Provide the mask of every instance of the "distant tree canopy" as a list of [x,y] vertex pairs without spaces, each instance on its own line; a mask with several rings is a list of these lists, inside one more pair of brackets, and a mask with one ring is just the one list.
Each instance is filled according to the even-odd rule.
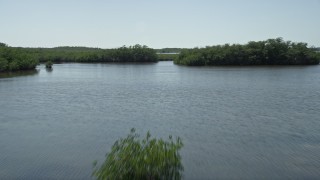
[[320,47],[312,47],[311,49],[315,51],[320,52]]
[[156,52],[159,53],[179,53],[184,49],[182,48],[163,48],[161,49],[156,49]]
[[46,48],[26,48],[26,50],[35,56],[40,62],[44,62],[51,61],[56,63],[63,62],[154,62],[158,61],[157,55],[154,50],[145,46],[140,45],[136,45],[127,47],[125,46],[119,48],[113,49],[88,48],[84,47],[68,47]]
[[188,65],[192,66],[215,65],[306,65],[319,64],[320,54],[309,48],[308,48],[306,43],[296,43],[289,41],[284,41],[281,37],[276,39],[269,39],[265,41],[260,41],[256,42],[252,41],[244,45],[235,44],[231,45],[228,44],[215,46],[208,46],[204,48],[197,48],[186,50],[182,50],[179,55],[174,61],[175,64]]
[[154,62],[158,61],[156,53],[153,49],[147,47],[147,46],[136,45],[134,46],[130,46],[128,47],[124,46],[120,48],[111,50],[110,54],[110,58],[111,58],[113,62]]
[[7,44],[3,43],[0,42],[0,47],[7,47]]
[[[66,62],[117,62],[156,62],[159,60],[170,60],[174,59],[175,64],[195,66],[212,65],[300,65],[319,64],[320,58],[320,53],[316,52],[319,48],[308,48],[306,43],[297,43],[285,41],[281,38],[269,39],[265,41],[260,41],[256,42],[252,41],[244,45],[235,44],[231,45],[228,44],[215,46],[208,46],[204,48],[185,49],[179,48],[167,48],[155,50],[143,45],[125,46],[114,49],[107,49],[80,47],[68,47],[68,46],[52,48],[29,48],[11,47],[4,43],[0,43],[0,72],[7,71],[25,70],[34,69],[39,62],[51,62],[55,63]],[[178,54],[171,54],[173,53],[180,53]]]
[[113,49],[88,48],[84,47],[67,47],[45,48],[24,48],[8,47],[5,43],[0,43],[0,71],[10,71],[21,70],[34,69],[36,65],[40,62],[48,62],[48,61],[56,63],[65,62],[158,62],[158,57],[155,51],[147,46],[137,45],[127,47],[125,46],[119,48]]
[[0,48],[0,72],[7,71],[27,70],[30,70],[35,68],[38,63],[38,60],[30,54],[21,48],[16,48],[8,47],[3,43],[1,43]]
[[179,55],[177,54],[171,54],[160,53],[158,54],[157,54],[159,62],[160,61],[172,61]]

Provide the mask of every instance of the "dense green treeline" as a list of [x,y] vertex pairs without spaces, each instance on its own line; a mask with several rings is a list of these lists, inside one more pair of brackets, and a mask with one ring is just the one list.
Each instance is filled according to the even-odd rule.
[[269,39],[265,41],[260,41],[256,42],[252,41],[244,45],[235,44],[231,45],[228,44],[224,45],[212,46],[208,46],[204,48],[193,48],[195,49],[182,50],[179,55],[174,61],[175,64],[188,65],[192,66],[215,65],[308,65],[319,64],[320,54],[309,48],[308,48],[306,43],[296,43],[288,41],[284,41],[281,37],[276,39]]
[[260,41],[256,42],[252,41],[244,45],[235,44],[231,45],[227,44],[226,45],[210,46],[203,48],[186,49],[178,48],[167,48],[155,50],[142,45],[126,46],[114,49],[107,49],[80,47],[67,47],[45,48],[32,48],[10,47],[3,43],[0,43],[0,72],[7,71],[25,70],[34,69],[39,62],[51,62],[55,63],[68,62],[119,62],[156,62],[159,60],[174,60],[174,63],[185,65],[298,65],[319,64],[320,57],[320,53],[316,52],[320,48],[308,48],[306,43],[295,43],[288,41],[283,41],[281,37],[276,39],[269,39],[265,41]]
[[46,48],[27,48],[26,50],[31,54],[37,58],[41,62],[51,61],[56,63],[63,62],[155,62],[158,60],[156,54],[154,50],[145,46],[137,45],[127,47],[125,46],[115,49],[103,49],[97,48],[75,47],[68,47]]
[[35,69],[36,65],[39,63],[37,59],[29,53],[24,50],[25,49],[19,48],[15,48],[9,47],[5,44],[4,43],[0,43],[0,72],[9,71],[28,70]]
[[25,70],[34,69],[39,62],[51,62],[55,63],[68,62],[122,62],[158,62],[158,57],[155,50],[151,49],[146,46],[136,45],[127,47],[125,46],[115,49],[85,48],[87,47],[67,47],[45,48],[31,48],[9,47],[5,43],[0,43],[0,72],[4,71],[8,71]]
[[158,53],[157,56],[158,56],[158,60],[161,61],[173,61],[176,57],[177,59],[178,54],[168,53],[169,54],[163,53]]

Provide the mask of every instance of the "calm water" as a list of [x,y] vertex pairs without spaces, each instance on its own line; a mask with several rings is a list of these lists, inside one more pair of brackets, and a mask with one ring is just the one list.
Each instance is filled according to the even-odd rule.
[[48,178],[67,179],[89,179],[92,171],[92,164],[94,160],[102,161],[115,140],[128,134],[130,128],[135,127],[141,135],[150,130],[152,135],[166,138],[169,134],[181,137],[185,145],[181,153],[185,168],[184,175],[186,179],[240,178],[245,179],[275,178],[318,179],[320,174],[320,66],[260,67],[188,67],[176,66],[169,62],[161,62],[153,64],[56,64],[52,72],[47,72],[41,65],[38,72],[27,75],[0,79],[0,179],[44,179]]

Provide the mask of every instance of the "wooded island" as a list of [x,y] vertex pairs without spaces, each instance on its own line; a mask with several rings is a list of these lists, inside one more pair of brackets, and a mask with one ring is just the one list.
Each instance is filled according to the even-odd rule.
[[165,48],[156,50],[143,45],[125,46],[113,49],[107,49],[80,47],[72,47],[34,48],[10,47],[4,43],[0,43],[0,72],[9,71],[27,70],[34,69],[40,63],[53,62],[51,63],[74,62],[99,63],[110,62],[156,62],[160,60],[174,60],[174,64],[193,66],[203,66],[207,65],[211,66],[222,65],[314,65],[319,64],[320,58],[320,54],[316,48],[308,48],[307,44],[301,42],[297,43],[289,41],[285,41],[281,38],[276,38],[263,41],[251,41],[243,45],[238,44],[228,45],[230,44],[212,46],[208,46],[204,48],[195,48],[191,49],[181,48]]
[[311,48],[307,48],[307,43],[296,43],[289,41],[284,41],[281,37],[276,39],[269,39],[265,41],[251,41],[244,45],[235,44],[231,45],[227,44],[223,45],[212,46],[208,46],[204,48],[196,48],[192,49],[182,50],[179,55],[174,61],[175,64],[186,65],[190,66],[219,65],[314,65],[319,64],[320,58],[320,54]]

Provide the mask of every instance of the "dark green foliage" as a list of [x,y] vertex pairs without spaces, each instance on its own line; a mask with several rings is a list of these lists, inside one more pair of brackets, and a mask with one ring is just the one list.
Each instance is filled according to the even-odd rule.
[[47,61],[45,65],[46,68],[51,69],[53,64],[51,61]]
[[1,46],[0,49],[0,72],[7,71],[27,70],[35,69],[36,65],[38,64],[38,60],[33,56],[21,48],[16,48],[4,46]]
[[178,54],[166,53],[158,53],[157,56],[158,56],[158,60],[161,61],[173,61],[176,57],[177,59]]
[[0,57],[0,72],[4,71],[8,69],[8,60],[2,57]]
[[288,41],[283,41],[281,37],[276,39],[269,39],[265,41],[261,41],[255,42],[252,41],[244,45],[237,45],[239,44],[228,45],[230,44],[214,46],[203,48],[197,48],[186,50],[181,51],[179,55],[174,61],[174,63],[184,65],[196,66],[203,65],[310,65],[319,64],[320,59],[319,54],[312,49],[307,47],[307,43],[295,43]]
[[134,46],[130,46],[128,47],[124,46],[120,48],[111,50],[111,52],[109,55],[113,63],[114,62],[154,62],[158,61],[157,56],[154,50],[147,47],[147,46],[136,45]]
[[0,42],[0,47],[7,47],[7,44],[3,43]]
[[48,62],[48,61],[57,63],[64,62],[119,62],[158,62],[158,57],[154,50],[146,46],[136,45],[127,47],[125,46],[115,49],[101,49],[97,48],[75,47],[68,47],[46,48],[23,48],[7,47],[7,45],[3,43],[0,43],[0,72],[5,71],[10,71],[23,70],[34,69],[39,62]]
[[179,151],[183,146],[181,139],[179,137],[175,142],[170,135],[168,141],[152,138],[149,132],[147,134],[142,140],[139,139],[139,135],[135,133],[135,129],[132,129],[130,134],[126,138],[116,141],[111,149],[111,152],[107,154],[105,162],[98,168],[96,161],[94,164],[95,170],[94,168],[93,176],[100,180],[107,179],[126,179],[148,180],[151,179],[155,180],[162,179],[181,179],[182,177],[183,166],[181,163],[181,159]]
[[68,47],[46,48],[26,48],[26,52],[27,51],[34,56],[41,62],[51,61],[56,63],[65,62],[125,62],[154,62],[158,61],[157,56],[154,50],[145,46],[137,45],[127,47],[125,46],[115,49],[101,49],[97,48],[75,47]]

